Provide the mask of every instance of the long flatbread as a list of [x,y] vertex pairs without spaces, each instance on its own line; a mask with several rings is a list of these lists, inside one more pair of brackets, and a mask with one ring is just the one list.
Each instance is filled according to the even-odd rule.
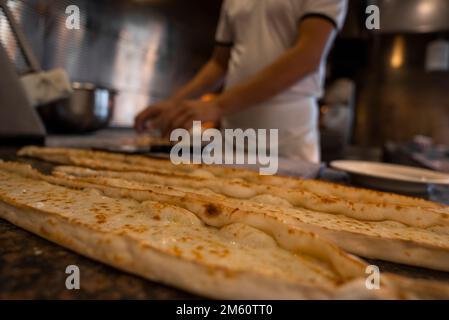
[[368,290],[366,286],[365,264],[312,234],[298,230],[272,233],[269,222],[258,217],[260,228],[251,227],[247,224],[237,223],[218,228],[206,226],[201,219],[187,210],[159,202],[109,198],[93,187],[76,190],[49,183],[38,178],[39,174],[28,175],[22,165],[4,164],[0,170],[0,217],[34,233],[89,257],[129,272],[197,294],[214,298],[237,299],[356,299],[377,298],[400,299],[432,298],[441,299],[449,297],[448,286],[432,282],[412,280],[390,275],[382,275],[381,290]]
[[365,257],[390,261],[440,270],[449,271],[449,232],[447,226],[434,226],[430,228],[419,228],[402,224],[392,221],[362,221],[340,215],[311,211],[303,209],[281,208],[277,205],[263,204],[246,200],[229,198],[198,188],[197,190],[132,181],[135,175],[130,173],[100,172],[79,168],[62,168],[64,173],[68,172],[77,173],[79,176],[47,176],[39,173],[28,166],[4,163],[0,164],[0,168],[21,173],[26,176],[41,179],[51,183],[72,188],[94,188],[100,190],[108,196],[116,198],[129,198],[139,201],[157,201],[181,207],[194,213],[210,226],[221,227],[234,223],[245,223],[258,229],[260,218],[268,224],[272,233],[281,232],[287,233],[295,229],[310,231],[318,234],[352,253]]
[[[449,214],[442,205],[434,204],[438,207],[431,207],[431,202],[425,207],[416,206],[409,203],[399,204],[389,202],[384,198],[378,198],[376,202],[372,201],[366,202],[361,201],[357,202],[351,201],[332,194],[322,195],[302,189],[294,189],[272,185],[267,185],[237,181],[223,178],[197,177],[197,171],[193,171],[193,176],[186,176],[178,173],[174,174],[181,178],[194,178],[201,180],[209,179],[209,186],[214,185],[214,191],[228,196],[255,200],[255,196],[259,200],[267,199],[266,195],[272,198],[283,199],[279,204],[284,204],[316,211],[338,214],[365,221],[378,221],[391,220],[411,226],[422,227],[429,227],[443,225],[449,223]],[[158,160],[149,160],[158,164],[157,168],[134,164],[145,161],[143,157],[114,154],[81,150],[63,149],[54,149],[29,147],[19,151],[20,155],[33,156],[39,158],[64,164],[70,164],[97,169],[103,169],[124,172],[153,173],[163,161],[167,166],[178,167],[164,161]],[[171,175],[165,168],[161,173],[167,176]],[[225,168],[222,170],[234,170]],[[408,197],[398,197],[402,199]]]
[[[111,196],[134,197],[138,199],[145,199],[162,200],[188,209],[203,217],[209,224],[218,226],[237,221],[242,216],[241,212],[251,212],[256,214],[275,217],[281,219],[284,229],[293,226],[317,233],[348,251],[367,258],[380,259],[394,262],[440,270],[449,271],[449,226],[446,219],[442,219],[440,224],[435,224],[425,227],[417,225],[409,225],[393,220],[388,220],[373,221],[329,213],[285,206],[271,198],[265,203],[219,195],[191,184],[191,188],[179,188],[179,184],[172,184],[163,188],[163,183],[159,184],[140,182],[147,175],[135,173],[101,172],[90,171],[80,168],[72,168],[72,172],[84,172],[83,176],[59,179],[57,183],[74,186],[85,183],[91,186],[96,186]],[[129,193],[130,189],[137,193]],[[171,179],[165,179],[166,184]],[[426,220],[425,215],[420,218]],[[402,214],[408,214],[406,210]]]
[[275,176],[262,176],[253,171],[220,166],[200,165],[173,165],[170,161],[150,158],[141,156],[75,149],[55,148],[45,148],[30,146],[20,150],[18,155],[33,157],[62,164],[80,165],[79,160],[90,160],[89,165],[97,169],[110,169],[111,164],[120,163],[134,171],[141,171],[150,173],[159,172],[184,174],[207,178],[222,178],[226,179],[230,177],[252,183],[269,185],[311,192],[319,196],[326,197],[330,195],[352,202],[379,203],[379,201],[387,203],[417,207],[442,209],[449,213],[448,207],[431,201],[394,194],[344,186],[316,180],[306,180],[294,178]]
[[21,227],[87,256],[133,273],[205,296],[216,298],[331,298],[339,289],[363,276],[365,265],[360,261],[344,253],[337,248],[308,233],[299,231],[271,236],[267,233],[243,224],[234,224],[221,228],[208,227],[197,217],[187,210],[153,201],[139,202],[128,199],[115,199],[104,196],[95,189],[75,190],[54,185],[47,182],[0,169],[0,216]]
[[[394,221],[411,227],[426,228],[437,226],[449,226],[449,214],[438,209],[432,208],[425,208],[393,204],[386,202],[379,203],[351,202],[332,195],[323,196],[307,191],[284,188],[273,186],[236,181],[229,179],[216,179],[154,173],[148,173],[144,171],[131,171],[133,167],[114,162],[108,163],[102,163],[112,170],[104,171],[91,171],[78,167],[59,167],[55,168],[55,173],[66,173],[81,176],[103,176],[113,178],[120,178],[153,184],[185,188],[194,191],[200,189],[208,189],[218,194],[231,198],[249,200],[265,204],[272,204],[284,208],[306,209],[315,211],[341,215],[361,221]],[[93,161],[88,159],[76,159],[77,164],[94,167]]]

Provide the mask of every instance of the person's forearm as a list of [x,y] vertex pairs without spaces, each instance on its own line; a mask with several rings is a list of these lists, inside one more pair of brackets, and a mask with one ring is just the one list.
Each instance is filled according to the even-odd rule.
[[213,89],[219,85],[223,81],[226,71],[220,64],[213,60],[210,60],[198,73],[194,78],[181,88],[173,95],[171,99],[177,101],[196,98],[200,97],[203,94]]
[[299,30],[298,43],[282,55],[273,63],[245,82],[226,91],[219,96],[215,103],[221,108],[220,112],[226,115],[255,105],[268,100],[278,94],[284,91],[296,83],[317,70],[320,66],[321,60],[327,56],[335,36],[334,26],[328,22],[320,19],[310,18],[302,23]]
[[224,114],[228,114],[265,101],[287,89],[301,79],[315,71],[319,66],[321,56],[314,56],[306,53],[304,54],[301,53],[301,48],[293,48],[288,51],[274,63],[243,84],[238,85],[226,91],[218,98],[217,102],[224,110]]

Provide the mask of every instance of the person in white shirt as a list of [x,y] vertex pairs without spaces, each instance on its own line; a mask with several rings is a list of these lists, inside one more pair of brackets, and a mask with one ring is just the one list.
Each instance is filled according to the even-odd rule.
[[[337,32],[343,25],[347,9],[347,0],[224,0],[216,36],[216,46],[211,58],[193,79],[167,100],[148,107],[136,117],[135,128],[140,132],[156,127],[166,136],[175,128],[191,128],[194,120],[220,122],[223,128],[279,129],[279,157],[316,162],[320,161],[317,100],[322,96],[326,59]],[[203,101],[198,98],[225,81],[224,91],[213,101]]]

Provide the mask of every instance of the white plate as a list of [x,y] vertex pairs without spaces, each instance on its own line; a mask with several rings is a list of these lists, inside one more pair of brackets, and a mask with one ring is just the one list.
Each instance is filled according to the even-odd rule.
[[414,194],[426,193],[428,185],[449,185],[449,175],[429,170],[405,166],[389,164],[358,161],[348,161],[335,161],[331,163],[331,167],[343,171],[348,172],[356,183],[371,187],[389,191],[393,191],[405,193],[416,193]]

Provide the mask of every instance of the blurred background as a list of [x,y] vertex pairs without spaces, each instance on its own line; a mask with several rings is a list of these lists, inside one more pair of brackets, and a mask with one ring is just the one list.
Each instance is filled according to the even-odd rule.
[[[339,36],[328,63],[327,92],[321,103],[321,122],[323,158],[327,161],[338,158],[359,158],[373,160],[416,162],[415,153],[428,154],[427,161],[435,160],[436,154],[447,156],[444,146],[449,144],[449,57],[445,63],[449,48],[449,0],[351,0],[346,26]],[[85,0],[8,0],[7,4],[17,21],[22,27],[37,58],[45,70],[60,67],[66,69],[72,82],[90,83],[116,91],[115,106],[109,127],[131,127],[135,115],[148,104],[168,97],[170,93],[191,77],[209,57],[214,43],[214,35],[222,0],[108,0],[89,1]],[[0,41],[19,71],[24,65],[23,58],[3,13],[0,13]],[[369,31],[366,27],[366,7],[371,4],[379,5],[381,13],[381,29]],[[81,30],[66,29],[66,7],[74,4],[80,7],[81,13]],[[436,166],[428,162],[426,166]]]

